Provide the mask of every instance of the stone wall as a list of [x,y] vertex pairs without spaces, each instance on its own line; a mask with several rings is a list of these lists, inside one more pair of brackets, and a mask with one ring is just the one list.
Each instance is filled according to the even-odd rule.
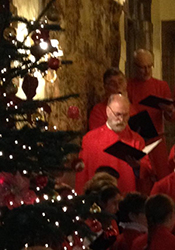
[[[57,72],[59,79],[51,89],[48,85],[46,89],[48,97],[54,95],[54,88],[58,87],[60,96],[72,93],[79,93],[79,98],[75,100],[71,100],[65,103],[54,105],[52,116],[50,119],[50,124],[56,125],[59,129],[70,129],[87,131],[87,121],[89,112],[93,105],[100,100],[103,94],[103,88],[102,77],[105,70],[111,65],[118,66],[120,54],[119,18],[121,13],[121,7],[113,0],[57,0],[56,5],[61,20],[60,22],[61,26],[65,28],[65,32],[57,32],[54,34],[59,40],[65,56],[65,59],[74,61],[72,65],[63,66]],[[70,105],[76,105],[80,111],[80,115],[78,119],[72,119],[67,116],[67,111]]]

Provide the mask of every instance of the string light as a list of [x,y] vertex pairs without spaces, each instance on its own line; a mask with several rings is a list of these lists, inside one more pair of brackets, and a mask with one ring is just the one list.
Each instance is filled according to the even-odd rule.
[[44,194],[43,197],[46,201],[47,200],[49,199],[48,195]]
[[27,170],[23,170],[23,174],[27,174],[28,173]]
[[37,204],[38,202],[39,204],[40,200],[37,196],[36,201]]
[[0,152],[0,156],[3,156],[3,152],[1,150]]
[[65,212],[67,211],[67,207],[66,206],[61,209]]

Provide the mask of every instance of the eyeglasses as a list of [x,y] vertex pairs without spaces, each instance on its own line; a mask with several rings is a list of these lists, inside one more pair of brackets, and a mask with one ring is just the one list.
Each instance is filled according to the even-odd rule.
[[111,111],[115,117],[119,118],[120,117],[125,118],[130,114],[128,113],[124,113],[114,112],[110,106],[108,106]]

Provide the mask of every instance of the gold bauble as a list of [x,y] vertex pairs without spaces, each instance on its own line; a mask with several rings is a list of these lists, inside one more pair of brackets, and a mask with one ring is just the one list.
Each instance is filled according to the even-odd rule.
[[94,202],[90,209],[90,213],[100,213],[101,212],[101,208],[95,203]]

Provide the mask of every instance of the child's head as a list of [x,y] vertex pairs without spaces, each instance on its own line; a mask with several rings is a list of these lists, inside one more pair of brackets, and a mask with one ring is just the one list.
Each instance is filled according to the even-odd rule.
[[119,220],[122,222],[133,222],[138,223],[144,225],[146,225],[145,207],[145,203],[147,198],[146,196],[136,192],[132,192],[134,193],[128,193],[123,200],[120,201],[119,206]]

